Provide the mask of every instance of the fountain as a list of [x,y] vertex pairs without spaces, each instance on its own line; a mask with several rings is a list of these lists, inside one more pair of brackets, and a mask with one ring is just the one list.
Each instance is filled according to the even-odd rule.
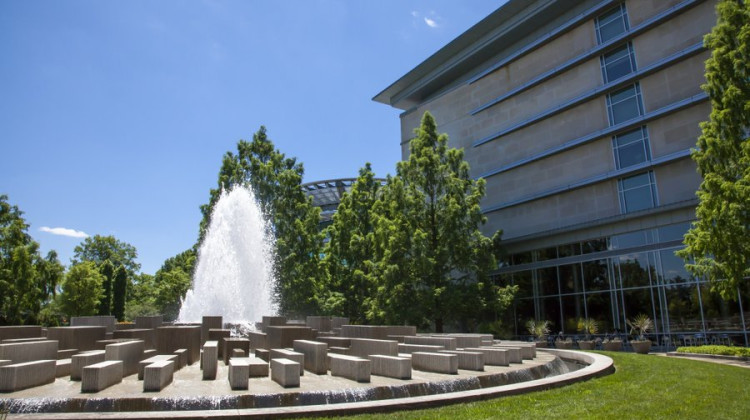
[[203,315],[222,315],[225,322],[239,324],[259,322],[263,315],[275,314],[272,296],[274,284],[273,271],[273,241],[271,227],[264,217],[252,189],[236,185],[231,191],[223,191],[212,212],[210,225],[199,251],[192,289],[187,292],[178,317],[179,322],[200,322]]

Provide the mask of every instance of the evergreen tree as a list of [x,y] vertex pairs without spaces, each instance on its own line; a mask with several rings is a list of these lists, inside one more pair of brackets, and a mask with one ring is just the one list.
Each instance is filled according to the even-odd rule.
[[95,314],[102,294],[102,286],[103,278],[95,264],[92,262],[82,262],[72,266],[66,276],[63,284],[63,288],[61,296],[61,309],[69,316],[87,316]]
[[112,303],[112,315],[114,315],[118,321],[124,320],[125,304],[127,295],[128,273],[125,267],[121,265],[116,269],[114,277]]
[[372,209],[375,203],[380,184],[375,178],[369,162],[359,172],[359,177],[352,185],[350,191],[343,194],[331,224],[326,232],[329,239],[324,250],[324,262],[327,272],[328,283],[325,288],[324,305],[326,312],[349,317],[353,323],[367,323],[367,314],[371,299],[374,295],[376,286],[374,252],[374,222],[372,218]]
[[379,245],[380,270],[382,283],[378,290],[379,298],[373,312],[374,316],[396,317],[395,321],[408,322],[423,326],[430,320],[437,332],[442,332],[447,317],[459,315],[461,302],[453,296],[471,291],[476,303],[481,303],[479,292],[493,292],[486,301],[494,303],[508,301],[507,296],[513,290],[499,287],[485,287],[488,272],[496,266],[493,240],[482,235],[477,227],[486,221],[479,204],[484,194],[484,179],[474,180],[469,176],[469,166],[463,159],[463,151],[447,147],[447,135],[437,133],[435,119],[426,112],[411,141],[409,158],[397,164],[397,176],[389,179],[382,197],[374,208],[377,215],[376,241]]
[[140,269],[140,264],[136,262],[137,255],[137,251],[135,247],[125,242],[121,241],[110,235],[108,236],[96,235],[92,237],[88,237],[80,244],[74,248],[74,255],[72,261],[74,265],[80,262],[87,261],[93,261],[98,267],[106,261],[110,261],[114,267],[124,266],[130,276],[134,276]]
[[103,282],[102,286],[103,292],[100,302],[98,312],[99,315],[111,315],[112,311],[112,291],[115,271],[111,261],[107,260],[100,266],[100,272],[103,278]]
[[706,82],[702,87],[708,94],[711,101],[712,109],[709,120],[701,124],[702,133],[692,154],[703,180],[697,193],[700,202],[696,210],[697,220],[685,236],[684,241],[686,248],[677,253],[687,261],[686,268],[696,276],[707,277],[712,280],[712,289],[721,293],[722,297],[729,299],[737,299],[737,289],[750,274],[750,184],[750,142],[747,137],[750,123],[750,3],[739,0],[722,0],[717,5],[718,20],[715,27],[704,39],[705,46],[712,50],[712,55],[706,62]]

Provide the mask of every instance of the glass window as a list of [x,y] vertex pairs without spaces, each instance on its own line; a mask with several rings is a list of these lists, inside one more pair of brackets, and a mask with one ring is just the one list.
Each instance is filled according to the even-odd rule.
[[581,244],[578,242],[570,244],[562,245],[558,247],[558,254],[559,258],[569,257],[581,254]]
[[615,258],[613,262],[617,264],[615,271],[620,277],[621,282],[619,286],[623,288],[646,287],[651,286],[650,277],[652,273],[653,267],[648,260],[647,253],[639,253],[635,254],[623,255]]
[[578,319],[585,318],[584,302],[584,298],[583,294],[578,294],[576,295],[562,296],[561,301],[563,312],[563,318],[564,322],[562,330],[565,334],[573,335],[577,334],[577,323]]
[[624,4],[621,4],[597,17],[596,22],[596,27],[597,39],[600,44],[605,42],[626,31],[629,29],[627,12]]
[[643,230],[632,232],[616,235],[611,237],[611,249],[625,249],[654,243],[654,229],[646,229],[648,230]]
[[667,249],[659,252],[659,256],[661,261],[662,275],[662,283],[667,286],[684,283],[690,281],[691,281],[691,276],[685,268],[685,261],[674,253],[678,249]]
[[650,171],[633,176],[619,179],[618,182],[621,209],[622,213],[626,213],[655,207],[657,205],[656,188],[653,172]]
[[599,334],[604,334],[613,332],[612,303],[610,293],[606,292],[598,293],[586,294],[586,301],[588,317],[597,321],[599,328]]
[[560,305],[560,298],[556,295],[555,297],[551,297],[540,299],[541,303],[540,310],[540,320],[549,320],[551,324],[550,328],[551,334],[556,334],[560,331],[562,327]]
[[648,133],[645,126],[639,128],[613,137],[613,146],[616,169],[621,169],[651,160]]
[[607,103],[610,125],[615,125],[630,120],[644,114],[644,110],[639,83],[636,83],[630,86],[611,93],[607,95]]
[[556,247],[547,248],[534,251],[535,255],[535,261],[544,261],[557,258],[557,251]]
[[526,271],[518,272],[513,274],[513,278],[514,284],[518,286],[517,297],[521,298],[528,297],[533,297],[533,293],[532,274],[530,270]]
[[558,267],[559,272],[560,286],[562,294],[575,293],[583,293],[581,265],[579,264],[572,264],[570,265],[562,265]]
[[594,239],[583,242],[582,247],[583,254],[607,251],[608,247],[608,242],[607,238],[600,238],[598,239]]
[[672,333],[685,332],[694,332],[703,330],[703,325],[700,310],[700,306],[698,290],[696,284],[685,284],[675,287],[665,289],[669,318],[669,329]]
[[590,261],[582,263],[583,268],[585,287],[586,292],[593,291],[605,291],[610,289],[607,260],[603,259],[602,260]]
[[608,83],[633,72],[636,70],[635,54],[631,43],[630,42],[600,57],[604,83]]
[[558,284],[557,279],[557,271],[556,267],[551,267],[535,270],[537,278],[537,289],[540,296],[551,295],[555,295],[559,294]]
[[659,242],[664,242],[676,240],[683,240],[683,237],[690,227],[690,223],[681,223],[660,227],[658,230]]

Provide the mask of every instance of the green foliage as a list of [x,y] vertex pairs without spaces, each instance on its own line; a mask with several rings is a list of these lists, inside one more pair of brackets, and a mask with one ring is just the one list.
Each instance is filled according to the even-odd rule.
[[166,260],[162,266],[157,272],[154,279],[153,302],[158,311],[169,321],[177,319],[182,300],[191,285],[196,258],[196,254],[194,250],[190,249]]
[[125,319],[132,321],[138,316],[148,316],[162,314],[161,310],[157,307],[155,302],[156,298],[156,291],[155,276],[144,273],[139,273],[133,280],[132,285],[127,294],[127,300],[125,310]]
[[304,171],[303,166],[293,158],[286,158],[267,137],[265,127],[261,127],[250,142],[239,140],[236,155],[228,151],[222,161],[217,188],[211,190],[209,203],[200,208],[203,214],[199,243],[203,238],[210,221],[210,216],[222,190],[237,185],[251,185],[266,217],[271,220],[276,241],[275,250],[275,267],[277,282],[276,298],[281,312],[287,315],[298,315],[318,313],[321,282],[320,258],[323,236],[318,227],[320,210],[312,205],[312,199],[300,189]]
[[446,134],[438,134],[435,119],[426,112],[410,143],[410,154],[408,160],[397,163],[397,176],[388,178],[382,192],[373,206],[374,236],[380,281],[368,315],[370,319],[396,323],[410,323],[423,327],[432,322],[437,332],[442,332],[444,323],[452,317],[464,324],[475,321],[467,318],[503,310],[511,300],[513,289],[497,287],[488,280],[488,272],[496,267],[495,255],[500,232],[492,239],[485,237],[477,227],[486,221],[479,204],[484,194],[484,179],[474,180],[469,176],[469,165],[463,158],[463,150],[448,148]]
[[627,320],[627,323],[630,327],[630,335],[637,334],[637,339],[640,341],[644,341],[646,340],[645,336],[649,331],[653,329],[654,325],[651,319],[647,315],[643,314],[640,314],[631,320]]
[[61,310],[69,316],[84,316],[95,315],[101,298],[103,295],[102,289],[103,277],[97,268],[96,264],[90,261],[85,261],[72,266],[65,277],[60,302]]
[[547,336],[550,332],[551,322],[547,320],[542,320],[538,321],[533,319],[531,319],[526,322],[525,326],[528,332],[536,338],[536,339],[541,341],[546,340]]
[[599,330],[599,324],[596,320],[588,318],[580,318],[577,322],[577,331],[582,332],[585,336],[586,340],[589,340],[591,335],[597,334]]
[[[436,408],[415,410],[404,410],[386,414],[390,420],[423,419],[447,420],[464,419],[511,419],[534,418],[557,419],[598,419],[618,415],[627,418],[666,419],[744,419],[750,411],[750,369],[676,358],[618,352],[607,353],[614,361],[616,370],[613,374],[553,389],[474,402],[448,405]],[[374,420],[382,418],[384,413],[377,413],[335,418],[340,419]]]
[[100,271],[103,277],[103,295],[99,305],[99,315],[111,315],[112,311],[112,293],[115,271],[114,267],[109,259],[100,265]]
[[137,251],[135,247],[125,242],[117,240],[114,236],[108,236],[94,235],[96,236],[86,238],[82,243],[75,247],[72,262],[74,265],[84,261],[89,261],[93,262],[98,266],[108,261],[115,267],[124,266],[130,276],[135,275],[140,269],[140,264],[136,263]]
[[112,315],[114,315],[118,321],[124,321],[125,304],[127,295],[128,273],[125,267],[121,265],[117,267],[114,275],[112,299]]
[[695,275],[711,278],[712,290],[720,292],[725,299],[737,299],[737,287],[750,275],[750,243],[747,239],[750,222],[750,143],[747,139],[750,118],[750,3],[738,0],[722,0],[717,5],[718,20],[715,27],[704,39],[705,46],[712,50],[712,55],[706,62],[706,82],[702,87],[707,93],[711,101],[712,109],[709,120],[701,124],[702,133],[692,154],[703,180],[697,194],[700,202],[696,210],[697,220],[683,239],[686,247],[677,254],[687,261],[686,268]]
[[331,225],[327,229],[328,241],[324,249],[324,264],[329,281],[324,290],[324,312],[331,314],[349,317],[352,323],[365,323],[367,319],[367,309],[371,304],[370,299],[375,293],[377,282],[374,257],[375,241],[374,223],[371,212],[376,199],[380,185],[371,169],[371,165],[367,163],[359,172],[359,177],[352,185],[350,191],[342,195],[341,199]]
[[750,348],[718,345],[702,345],[704,346],[682,347],[677,348],[677,353],[690,353],[714,355],[720,355],[744,357],[750,357]]
[[36,323],[38,314],[43,304],[56,294],[55,290],[60,281],[64,268],[59,262],[55,251],[50,251],[45,259],[40,256],[38,245],[27,232],[28,226],[22,216],[23,214],[16,206],[9,203],[7,195],[0,195],[0,324],[11,324]]

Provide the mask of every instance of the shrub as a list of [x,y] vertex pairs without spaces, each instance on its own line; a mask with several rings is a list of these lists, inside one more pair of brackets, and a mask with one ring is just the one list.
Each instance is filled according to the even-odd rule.
[[741,356],[750,357],[750,348],[725,346],[719,345],[703,345],[705,346],[687,347],[679,347],[677,350],[678,353],[691,353],[715,355]]

